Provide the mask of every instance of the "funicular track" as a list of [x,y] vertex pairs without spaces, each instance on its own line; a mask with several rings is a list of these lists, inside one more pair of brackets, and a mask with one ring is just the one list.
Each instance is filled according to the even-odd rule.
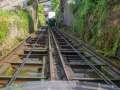
[[[62,42],[62,45],[59,45],[60,51],[61,52],[63,59],[64,57],[64,62],[67,73],[65,74],[69,74],[66,76],[69,76],[69,80],[75,80],[84,81],[88,81],[102,83],[108,83],[106,84],[114,86],[118,85],[119,87],[120,83],[120,80],[119,67],[114,70],[112,66],[111,68],[107,63],[105,63],[100,60],[94,55],[90,54],[86,49],[82,48],[79,49],[79,46],[74,47],[71,43],[70,38],[68,39],[64,38],[61,33],[57,32],[59,31],[55,29],[57,28],[52,28],[52,30],[56,38],[57,43],[58,42]],[[66,50],[67,51],[63,53],[62,50]],[[104,69],[105,73],[103,71]],[[108,74],[110,75],[107,75]]]
[[114,67],[114,68],[105,61],[100,60],[100,55],[99,57],[90,53],[86,48],[80,46],[79,44],[75,45],[74,44],[71,37],[63,32],[56,29],[57,28],[45,26],[42,30],[39,30],[32,35],[25,41],[24,41],[14,49],[6,56],[1,60],[1,68],[7,67],[12,69],[13,74],[4,76],[4,73],[9,71],[0,72],[0,84],[4,86],[9,86],[14,83],[16,84],[18,83],[34,81],[79,81],[103,83],[110,85],[113,87],[120,87],[120,74],[119,67]]

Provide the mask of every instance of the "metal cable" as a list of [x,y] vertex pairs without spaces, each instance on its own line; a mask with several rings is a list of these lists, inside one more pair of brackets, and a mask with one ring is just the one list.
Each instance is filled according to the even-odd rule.
[[[24,58],[20,66],[15,73],[11,79],[6,86],[9,86],[14,82],[18,75],[21,70],[26,62],[30,56],[33,50],[37,44],[42,35],[44,31],[44,29],[41,34],[39,36],[37,40],[30,51],[27,55],[25,59]],[[45,28],[46,30],[46,27]]]
[[54,41],[58,54],[62,64],[64,72],[66,76],[67,80],[71,80],[69,75],[65,67],[65,62],[64,64],[63,58],[61,54],[60,50],[55,39],[55,35],[54,37],[52,30],[51,32],[51,28],[50,31],[52,35],[52,37]]
[[86,59],[83,55],[79,53],[79,51],[74,48],[61,34],[53,28],[60,36],[64,39],[75,52],[87,63],[88,63],[90,67],[96,71],[96,73],[98,73],[104,80],[107,84],[112,85],[116,87],[118,87],[108,78],[100,71],[92,64],[87,60],[89,59]]

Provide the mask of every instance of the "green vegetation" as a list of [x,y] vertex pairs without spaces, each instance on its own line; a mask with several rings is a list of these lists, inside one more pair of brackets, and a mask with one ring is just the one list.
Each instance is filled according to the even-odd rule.
[[120,17],[119,19],[120,13],[120,1],[118,0],[75,0],[75,3],[70,2],[68,3],[70,7],[72,13],[73,13],[75,17],[73,23],[73,29],[70,33],[77,37],[78,37],[87,43],[88,43],[93,47],[97,50],[95,51],[97,51],[106,56],[112,56],[116,55],[117,50],[119,42],[120,42]]
[[[38,27],[34,26],[34,22],[35,23],[37,22],[36,17],[36,12],[33,12],[30,10],[33,9],[33,11],[36,10],[37,5],[37,1],[36,0],[34,1],[35,0],[30,0],[30,2],[28,2],[30,6],[27,8],[23,8],[20,10],[13,10],[7,11],[9,10],[3,11],[4,10],[0,9],[0,48],[2,48],[4,52],[5,55],[16,43],[17,43],[21,41],[25,38],[31,33],[35,30],[33,29]],[[39,26],[43,26],[45,24],[45,20],[44,16],[43,7],[42,5],[38,5],[39,14],[38,12],[39,18]],[[32,12],[32,16],[31,15]]]
[[11,64],[6,71],[1,75],[6,76],[12,76],[15,72],[15,68],[14,70],[11,66]]
[[34,2],[34,0],[30,0],[30,2],[29,0],[27,4],[28,6],[33,4]]
[[23,27],[25,32],[26,31],[28,30],[29,33],[32,33],[34,30],[34,24],[33,20],[31,16],[28,12],[24,10],[25,11],[21,10],[20,13],[21,19],[24,21],[21,23],[24,23],[22,27]]
[[34,24],[31,16],[29,12],[25,9],[19,10],[3,11],[0,8],[0,43],[1,47],[0,48],[3,48],[4,52],[4,54],[5,54],[17,43],[23,40],[28,34],[33,32],[34,30]]
[[56,19],[58,23],[58,16],[60,5],[60,0],[51,0],[52,2],[52,11],[53,9],[56,13]]
[[52,0],[52,9],[56,11],[57,13],[59,10],[60,0]]
[[40,26],[44,26],[45,24],[45,19],[43,10],[44,8],[42,4],[39,4],[38,7],[38,17],[39,23],[38,21],[39,25]]

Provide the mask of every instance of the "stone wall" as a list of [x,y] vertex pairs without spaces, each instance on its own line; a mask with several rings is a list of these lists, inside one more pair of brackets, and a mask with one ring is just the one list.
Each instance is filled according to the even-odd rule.
[[64,11],[63,15],[64,17],[63,24],[68,26],[72,26],[72,22],[74,18],[74,17],[71,11],[70,10],[68,3],[67,2],[64,6]]
[[67,0],[62,0],[60,5],[59,18],[59,22],[62,27],[63,25],[66,26],[71,27],[72,26],[72,22],[74,18],[74,17],[71,11],[70,10]]

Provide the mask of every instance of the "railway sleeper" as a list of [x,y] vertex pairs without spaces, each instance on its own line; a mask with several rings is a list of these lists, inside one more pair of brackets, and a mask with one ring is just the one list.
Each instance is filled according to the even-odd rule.
[[[47,51],[45,50],[35,49],[37,50],[33,50],[31,54],[47,54]],[[30,51],[31,50],[24,50],[24,54],[28,54]]]

